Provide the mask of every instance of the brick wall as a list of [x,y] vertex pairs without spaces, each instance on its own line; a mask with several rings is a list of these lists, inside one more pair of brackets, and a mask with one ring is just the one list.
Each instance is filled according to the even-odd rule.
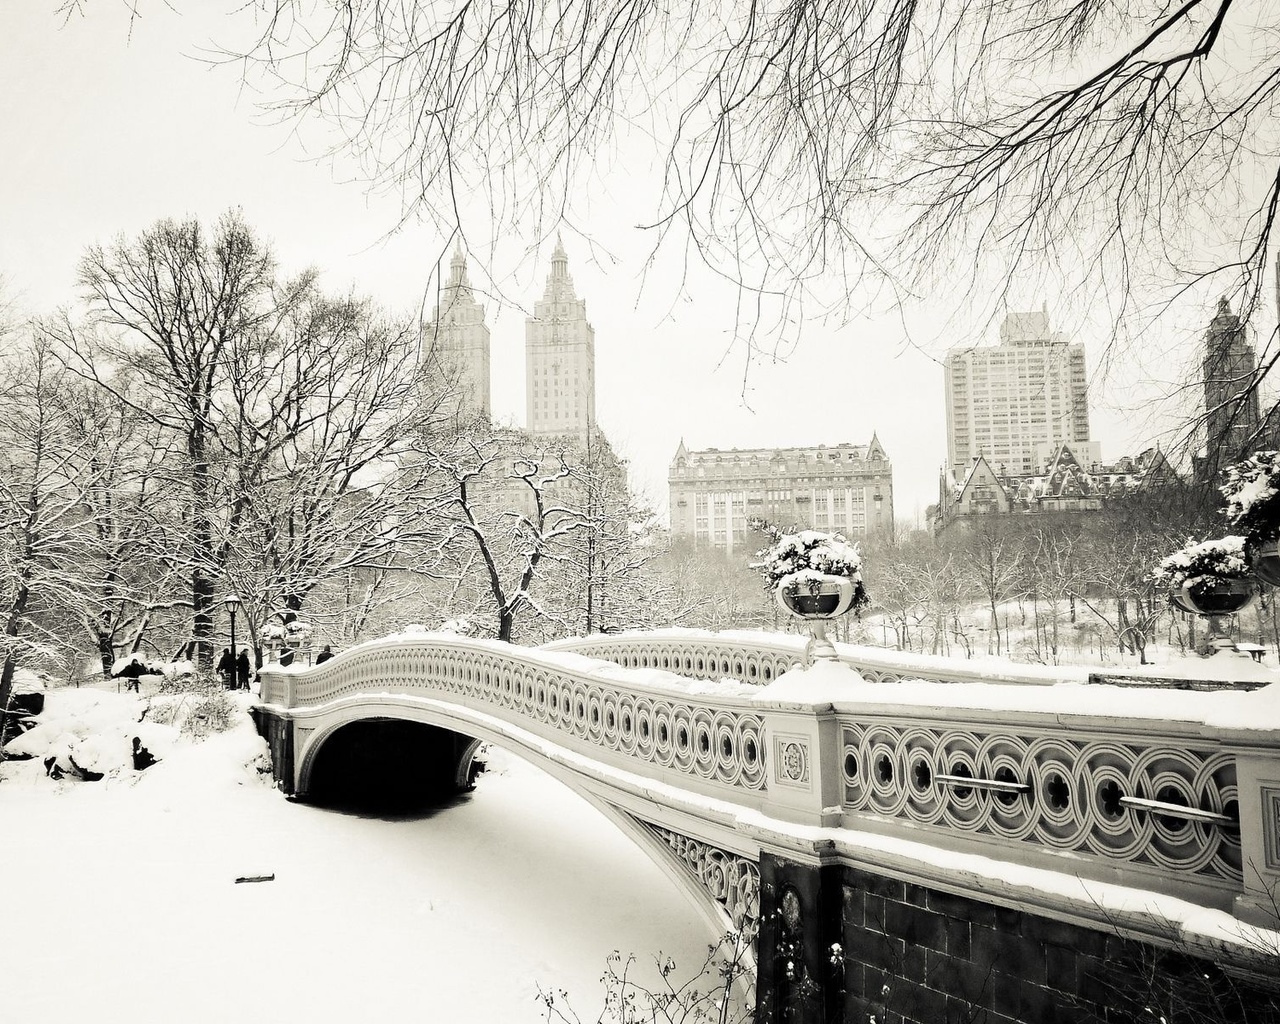
[[[813,868],[767,856],[762,859],[762,930],[759,948],[758,1009],[759,1024],[905,1024],[1085,1024],[1089,1022],[1159,1024],[1162,1014],[1170,1024],[1280,1024],[1280,987],[1280,962],[1274,979],[1233,980],[1209,962],[1103,932],[844,867]],[[781,917],[782,899],[789,892],[792,917],[799,907],[799,940]],[[832,956],[833,943],[839,945],[839,959]]]

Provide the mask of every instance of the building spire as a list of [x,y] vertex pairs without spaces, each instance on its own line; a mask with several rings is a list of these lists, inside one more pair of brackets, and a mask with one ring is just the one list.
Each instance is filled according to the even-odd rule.
[[467,274],[467,263],[462,251],[461,240],[459,239],[450,263],[450,274],[444,288],[453,294],[464,290],[470,299],[470,284]]
[[555,248],[552,253],[551,268],[547,278],[543,297],[545,301],[566,302],[576,300],[573,282],[569,273],[567,255],[563,247],[561,237],[558,231]]

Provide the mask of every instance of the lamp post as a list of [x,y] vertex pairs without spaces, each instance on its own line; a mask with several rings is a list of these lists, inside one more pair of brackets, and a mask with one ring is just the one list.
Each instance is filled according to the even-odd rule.
[[232,684],[230,688],[235,689],[239,688],[238,665],[238,652],[236,644],[235,628],[236,614],[241,602],[238,596],[233,593],[224,598],[223,604],[230,616],[230,638],[232,662],[231,668]]

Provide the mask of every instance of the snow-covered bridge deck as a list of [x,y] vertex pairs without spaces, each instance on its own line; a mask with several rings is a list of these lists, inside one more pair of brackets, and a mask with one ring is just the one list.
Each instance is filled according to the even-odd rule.
[[[871,897],[886,883],[889,904],[971,930],[983,905],[1012,908],[1029,919],[1055,921],[1273,971],[1276,935],[1250,925],[1273,925],[1280,874],[1280,686],[1211,693],[1090,683],[1069,670],[983,675],[956,663],[847,649],[842,653],[867,679],[834,662],[786,673],[800,653],[800,638],[672,633],[595,638],[536,649],[420,632],[367,643],[310,670],[264,669],[258,722],[272,742],[279,783],[302,797],[327,740],[350,723],[370,719],[420,722],[504,746],[545,768],[591,801],[648,850],[718,923],[760,928],[761,978],[770,1000],[786,987],[768,964],[788,928],[802,932],[820,973],[833,937],[847,949],[851,926],[871,928]],[[936,910],[925,892],[962,898]],[[914,937],[930,923],[890,924]],[[1071,940],[1072,955],[1087,956],[1088,943]],[[826,870],[843,871],[834,895]]]

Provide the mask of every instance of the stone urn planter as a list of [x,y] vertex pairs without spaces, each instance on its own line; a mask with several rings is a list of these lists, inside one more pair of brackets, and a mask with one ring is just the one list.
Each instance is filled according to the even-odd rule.
[[783,578],[775,590],[776,601],[782,610],[796,618],[810,622],[812,637],[806,648],[806,660],[816,659],[838,660],[838,655],[827,633],[827,622],[846,612],[854,601],[856,590],[854,581],[847,577],[817,573],[808,569]]
[[783,611],[797,618],[815,620],[824,620],[834,618],[848,610],[854,598],[854,586],[852,581],[845,577],[822,574],[808,574],[803,578],[797,573],[789,585],[785,577],[775,592],[777,602]]
[[1174,604],[1185,611],[1209,618],[1235,614],[1251,604],[1256,595],[1256,588],[1252,581],[1244,578],[1215,581],[1202,578],[1198,580],[1189,580],[1171,591],[1171,598]]
[[1256,576],[1264,582],[1274,587],[1280,587],[1280,540],[1273,539],[1255,547],[1247,544],[1247,550],[1251,559],[1251,564]]
[[809,622],[813,637],[806,649],[806,662],[816,658],[837,660],[836,652],[826,632],[826,622],[844,613],[857,610],[869,603],[861,576],[861,555],[856,545],[850,544],[841,535],[809,530],[793,534],[771,531],[775,542],[757,554],[762,560],[753,564],[761,573],[767,591],[771,591],[779,607],[788,615]]
[[1193,541],[1162,560],[1152,576],[1153,580],[1167,587],[1171,604],[1190,614],[1207,619],[1209,636],[1206,641],[1205,653],[1234,646],[1225,619],[1249,606],[1256,594],[1256,587],[1246,553],[1245,537],[1234,535],[1200,542]]

